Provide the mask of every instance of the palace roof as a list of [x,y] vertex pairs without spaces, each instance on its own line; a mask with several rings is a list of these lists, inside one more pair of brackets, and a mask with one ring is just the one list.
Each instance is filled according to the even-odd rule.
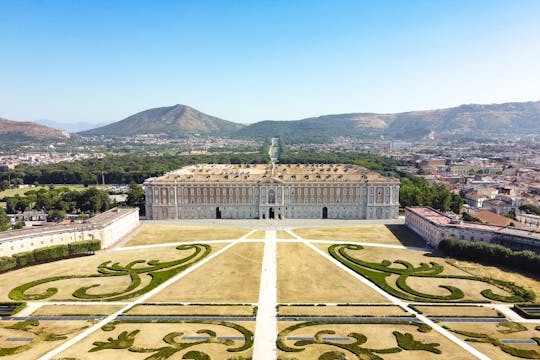
[[184,167],[166,174],[160,177],[147,179],[145,184],[176,182],[259,182],[272,179],[278,182],[294,183],[299,182],[366,182],[389,181],[399,183],[396,179],[384,177],[357,165],[343,164],[278,164],[274,166],[263,164],[198,164]]

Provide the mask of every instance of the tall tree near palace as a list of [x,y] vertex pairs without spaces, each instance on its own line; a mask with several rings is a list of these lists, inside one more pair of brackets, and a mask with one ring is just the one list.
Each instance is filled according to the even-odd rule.
[[423,178],[421,177],[414,177],[412,180],[407,178],[402,178],[400,186],[400,205],[404,207],[411,206],[429,206],[441,211],[447,211],[452,210],[458,213],[463,203],[461,198],[458,195],[452,196],[451,192],[443,185],[432,185]]
[[129,189],[127,193],[127,198],[126,202],[128,206],[133,206],[131,207],[139,206],[144,203],[144,200],[145,196],[143,188],[133,181],[131,181],[129,187]]
[[0,207],[0,231],[4,231],[9,229],[10,227],[10,219],[7,215],[3,208]]

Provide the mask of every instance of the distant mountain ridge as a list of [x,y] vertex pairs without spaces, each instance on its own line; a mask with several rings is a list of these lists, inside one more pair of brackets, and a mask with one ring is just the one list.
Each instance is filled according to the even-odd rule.
[[173,136],[180,136],[192,134],[212,135],[216,134],[225,135],[230,135],[245,126],[243,125],[221,119],[201,112],[188,106],[178,104],[173,106],[167,107],[154,108],[137,113],[117,122],[94,129],[81,132],[80,135],[107,135],[128,136],[140,134],[165,134]]
[[30,140],[35,139],[49,139],[54,140],[67,139],[73,136],[68,132],[59,130],[32,122],[28,122],[14,121],[0,118],[0,139],[3,141]]
[[88,130],[93,128],[97,125],[95,123],[85,122],[63,122],[51,120],[43,119],[41,120],[37,120],[36,123],[49,127],[60,130],[66,131],[72,133],[76,133],[82,131]]
[[328,115],[299,120],[281,121],[263,121],[252,124],[238,131],[237,135],[243,137],[260,137],[276,135],[295,140],[306,138],[317,140],[335,136],[347,136],[369,138],[384,136],[391,139],[418,140],[429,136],[441,139],[455,139],[467,137],[489,136],[489,134],[506,134],[510,135],[540,133],[540,102],[516,102],[512,103],[482,105],[473,104],[444,109],[406,112],[393,114],[359,113]]
[[[363,113],[335,114],[296,120],[274,121],[268,120],[246,125],[236,123],[203,113],[186,105],[178,105],[150,109],[137,113],[117,122],[93,129],[80,132],[81,135],[130,136],[141,134],[164,134],[170,136],[184,136],[193,134],[227,136],[242,138],[266,138],[272,136],[279,136],[290,141],[327,141],[333,137],[339,136],[363,138],[369,140],[381,138],[415,141],[427,138],[451,140],[476,139],[488,139],[495,134],[508,136],[530,134],[540,134],[540,101],[535,102],[518,102],[484,105],[472,104],[443,109],[416,111],[391,114]],[[20,122],[0,119],[0,137],[17,138],[67,138],[71,133],[29,122]]]

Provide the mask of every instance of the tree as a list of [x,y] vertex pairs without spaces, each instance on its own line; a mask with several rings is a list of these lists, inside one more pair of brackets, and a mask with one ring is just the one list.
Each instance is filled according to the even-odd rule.
[[519,210],[524,211],[529,214],[531,214],[540,215],[540,208],[532,204],[524,204],[519,207]]
[[128,206],[140,206],[143,202],[144,204],[145,194],[143,188],[133,181],[129,184],[129,189],[127,193],[127,198],[126,202]]
[[59,221],[63,220],[66,216],[66,212],[62,210],[49,210],[47,214],[48,220],[55,221]]
[[79,206],[82,211],[94,214],[108,210],[111,206],[111,202],[109,197],[107,193],[96,188],[92,187],[84,191],[80,194],[79,202]]
[[3,208],[0,208],[0,231],[5,231],[9,229],[10,227],[10,219],[8,215],[6,213]]
[[10,188],[10,184],[8,180],[2,180],[0,183],[0,191],[2,191],[6,190]]
[[460,195],[456,194],[452,194],[450,202],[450,208],[455,214],[459,214],[461,212],[461,208],[462,208],[465,202],[464,200]]

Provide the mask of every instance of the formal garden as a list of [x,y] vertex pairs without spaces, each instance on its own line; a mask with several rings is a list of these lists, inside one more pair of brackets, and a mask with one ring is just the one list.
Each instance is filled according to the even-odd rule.
[[[440,253],[418,247],[418,242],[402,229],[365,226],[350,241],[346,240],[354,227],[340,227],[326,240],[332,228],[280,229],[269,237],[266,229],[223,227],[213,232],[207,227],[163,225],[158,224],[153,234],[149,228],[134,235],[135,241],[113,250],[100,251],[86,243],[71,247],[71,253],[86,252],[83,256],[71,256],[67,246],[67,256],[49,262],[24,260],[33,255],[23,255],[18,266],[0,275],[0,359],[35,359],[45,355],[50,359],[207,359],[248,360],[255,354],[260,297],[264,274],[265,239],[276,239],[276,306],[274,310],[277,327],[275,349],[277,358],[284,360],[393,359],[473,359],[477,357],[463,346],[468,346],[492,359],[540,359],[540,307],[535,304],[540,285],[534,276],[443,257]],[[381,243],[376,242],[376,232],[381,233]]]

